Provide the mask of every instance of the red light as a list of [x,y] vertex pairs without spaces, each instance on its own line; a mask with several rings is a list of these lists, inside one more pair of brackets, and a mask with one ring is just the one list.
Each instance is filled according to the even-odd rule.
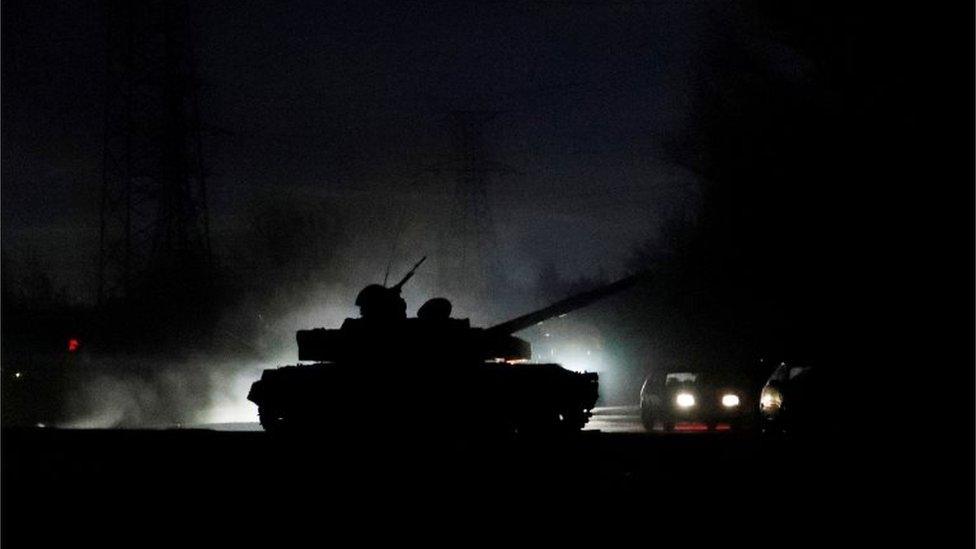
[[726,431],[731,430],[731,426],[728,424],[722,423],[715,425],[715,430],[720,431]]
[[75,352],[79,349],[80,345],[80,341],[76,338],[72,338],[68,340],[68,345],[67,350],[70,352]]
[[674,425],[674,431],[708,431],[708,425],[704,423],[692,422],[680,422]]

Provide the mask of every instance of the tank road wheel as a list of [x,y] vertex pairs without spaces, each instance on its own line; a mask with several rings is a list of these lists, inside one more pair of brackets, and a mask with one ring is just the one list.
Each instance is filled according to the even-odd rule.
[[282,411],[268,406],[259,406],[258,411],[260,424],[265,431],[271,433],[277,433],[283,431],[287,424]]
[[584,410],[574,410],[570,411],[565,411],[560,414],[559,429],[564,432],[577,432],[583,429],[589,419],[590,413]]
[[516,421],[515,426],[516,432],[520,435],[537,436],[552,433],[560,430],[561,424],[559,414],[552,412],[546,412],[534,411],[534,413],[521,415]]
[[523,417],[516,422],[515,429],[519,434],[537,435],[573,433],[579,432],[589,420],[590,414],[584,410],[571,410],[557,413],[553,412]]

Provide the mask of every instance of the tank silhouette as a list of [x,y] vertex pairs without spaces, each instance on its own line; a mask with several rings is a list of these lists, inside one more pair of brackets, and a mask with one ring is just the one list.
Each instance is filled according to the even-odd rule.
[[316,362],[265,370],[246,397],[257,405],[261,424],[269,432],[345,431],[359,429],[404,430],[429,428],[432,417],[439,427],[512,433],[578,431],[587,423],[598,396],[598,374],[570,371],[557,364],[528,362],[532,358],[530,343],[512,334],[556,316],[562,315],[627,288],[637,280],[637,275],[557,302],[542,309],[487,328],[472,327],[467,319],[451,318],[451,303],[443,298],[432,298],[419,309],[417,318],[408,318],[400,290],[412,276],[425,257],[397,284],[389,288],[376,284],[365,287],[356,299],[362,317],[346,319],[338,330],[321,328],[297,331],[299,360]]

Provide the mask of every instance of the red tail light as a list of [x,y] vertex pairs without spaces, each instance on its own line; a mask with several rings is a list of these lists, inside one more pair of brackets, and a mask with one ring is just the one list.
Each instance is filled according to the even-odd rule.
[[708,425],[704,423],[692,422],[679,422],[674,425],[674,431],[708,431]]
[[70,338],[68,341],[67,348],[68,352],[76,352],[80,347],[80,340],[76,338]]

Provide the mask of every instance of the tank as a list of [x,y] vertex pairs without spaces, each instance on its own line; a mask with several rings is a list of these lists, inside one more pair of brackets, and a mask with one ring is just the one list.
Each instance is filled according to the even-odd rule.
[[514,335],[518,331],[582,307],[633,285],[637,275],[560,301],[542,309],[487,328],[472,327],[468,319],[451,317],[451,303],[442,297],[429,300],[418,311],[417,318],[408,318],[400,290],[423,262],[422,258],[400,282],[390,288],[376,284],[365,287],[356,299],[361,318],[347,318],[338,329],[319,328],[297,331],[298,359],[307,363],[265,370],[251,388],[247,398],[257,405],[261,424],[267,432],[374,430],[456,429],[509,433],[578,431],[586,425],[598,396],[598,374],[589,372],[574,372],[554,363],[533,363],[530,343]]

